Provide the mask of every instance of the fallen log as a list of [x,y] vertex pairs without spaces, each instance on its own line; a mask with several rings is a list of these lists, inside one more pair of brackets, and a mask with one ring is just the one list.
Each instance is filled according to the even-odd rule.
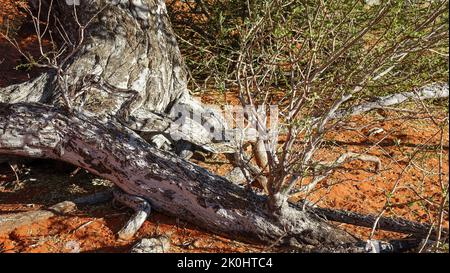
[[[430,240],[436,240],[437,230],[432,225],[411,221],[397,217],[380,217],[377,224],[376,228],[382,230],[412,235],[417,238],[425,238],[429,237]],[[330,221],[349,224],[363,227],[372,228],[378,217],[377,215],[365,214],[341,210],[308,206],[306,206],[307,209],[322,218]],[[443,229],[442,233],[443,237],[448,236],[448,229]]]
[[313,214],[298,209],[292,206],[287,206],[281,215],[275,216],[268,211],[266,197],[249,191],[207,171],[199,166],[179,158],[171,153],[156,149],[134,132],[111,119],[105,121],[74,111],[68,111],[40,104],[21,103],[13,104],[0,104],[0,155],[13,155],[61,160],[83,168],[94,174],[111,181],[126,193],[144,198],[156,210],[176,217],[210,231],[248,242],[265,242],[271,243],[278,240],[282,243],[287,243],[293,238],[301,244],[318,246],[325,245],[332,246],[358,242],[355,237],[331,225]]

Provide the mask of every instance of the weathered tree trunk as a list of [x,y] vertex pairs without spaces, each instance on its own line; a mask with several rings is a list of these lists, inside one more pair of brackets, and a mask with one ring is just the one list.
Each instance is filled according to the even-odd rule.
[[[92,20],[84,35],[84,41],[78,51],[65,65],[64,69],[72,88],[80,88],[83,84],[83,78],[87,75],[94,74],[100,76],[110,84],[118,88],[136,90],[140,95],[141,99],[135,107],[146,111],[163,112],[174,103],[188,94],[186,83],[186,74],[181,56],[167,14],[164,1],[160,0],[111,1],[96,0],[92,1],[81,1],[80,5],[75,7],[78,20],[83,25]],[[21,92],[7,93],[3,92],[0,96],[4,102],[35,102],[52,103],[52,84],[54,78],[50,75],[39,77],[32,86],[23,86]],[[96,113],[115,113],[124,99],[120,94],[106,94],[100,89],[90,91],[86,104],[87,110],[91,110]],[[64,29],[73,43],[80,41],[79,28],[74,16],[74,6],[67,5],[65,1],[53,1],[52,14],[51,19],[54,15],[62,22]],[[42,0],[43,6],[48,6],[50,1]],[[49,23],[53,25],[57,24],[52,18]],[[98,15],[95,14],[103,9]],[[46,14],[40,16],[45,18]]]
[[151,203],[152,208],[194,224],[211,231],[247,241],[264,242],[284,242],[293,238],[304,245],[325,246],[336,246],[357,241],[354,237],[330,225],[316,216],[289,206],[285,207],[281,215],[274,216],[268,212],[266,198],[246,190],[189,162],[176,157],[170,153],[158,150],[127,128],[111,120],[104,122],[77,112],[70,112],[39,104],[19,103],[17,104],[0,104],[0,154],[57,159],[79,166],[99,176],[110,180],[127,193],[142,197]]
[[[82,26],[92,19],[90,26],[85,30],[83,42],[70,59],[63,63],[64,76],[70,85],[68,89],[73,95],[85,88],[85,103],[81,113],[76,111],[63,112],[44,105],[22,104],[37,102],[51,105],[56,103],[58,87],[55,81],[55,71],[51,71],[27,83],[12,86],[0,91],[0,102],[9,103],[0,105],[0,154],[59,159],[77,165],[114,182],[125,192],[142,197],[150,201],[153,208],[185,220],[212,231],[248,240],[272,242],[281,238],[295,238],[307,244],[318,245],[322,243],[332,245],[355,241],[354,237],[330,226],[318,218],[288,206],[279,217],[271,216],[266,208],[266,198],[252,194],[220,177],[211,174],[199,167],[156,149],[128,129],[140,130],[143,125],[153,127],[157,131],[168,125],[164,115],[168,113],[177,105],[187,105],[199,114],[206,110],[190,97],[186,84],[186,75],[178,47],[167,16],[164,0],[108,1],[81,1],[81,6],[76,6],[78,20]],[[136,123],[123,126],[108,117],[116,115],[129,98],[118,92],[112,92],[86,82],[89,75],[95,75],[117,90],[132,90],[138,94],[130,104],[131,121]],[[74,7],[66,5],[64,1],[53,1],[53,14],[63,22],[69,39],[75,44],[81,39],[79,28],[74,15]],[[83,101],[76,100],[71,102],[74,110],[79,108]],[[197,130],[192,136],[204,140],[203,131]],[[51,1],[42,1],[44,7]],[[93,16],[103,9],[97,16]]]
[[[99,117],[107,117],[116,116],[125,105],[127,113],[127,127],[140,132],[160,133],[169,127],[176,113],[170,112],[177,107],[183,107],[199,114],[209,111],[191,97],[187,88],[186,70],[168,17],[164,1],[158,0],[109,1],[96,0],[92,1],[81,1],[79,6],[68,6],[65,1],[53,1],[52,14],[49,24],[56,29],[54,33],[65,32],[74,46],[66,46],[70,56],[67,60],[63,57],[59,58],[65,79],[68,83],[69,95],[79,94],[83,90],[83,96],[76,96],[71,103],[73,108],[82,107],[83,111]],[[0,91],[0,102],[14,103],[19,102],[37,102],[54,105],[61,99],[54,69],[29,82],[10,86]],[[197,124],[190,124],[196,128],[195,134],[184,135],[183,138],[207,149],[213,151],[210,133]],[[105,84],[92,84],[91,79],[94,75]],[[43,11],[49,4],[51,0],[42,0]],[[82,36],[80,28],[90,22]],[[46,12],[42,11],[41,17],[46,19]],[[221,125],[212,119],[216,126]]]

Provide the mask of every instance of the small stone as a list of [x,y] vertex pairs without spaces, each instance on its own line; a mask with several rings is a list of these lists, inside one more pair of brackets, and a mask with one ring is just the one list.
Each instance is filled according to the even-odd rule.
[[198,240],[195,240],[192,244],[193,247],[195,248],[199,248],[203,247],[202,243]]
[[237,167],[235,168],[224,177],[233,183],[240,185],[244,184],[246,180],[246,178],[244,174],[241,169],[242,168]]
[[171,246],[171,242],[170,237],[162,235],[164,236],[160,236],[152,238],[145,238],[143,239],[135,245],[133,246],[130,252],[133,253],[165,253],[169,252]]
[[50,210],[59,214],[66,214],[74,211],[77,209],[76,204],[70,201],[65,201],[60,203],[59,203],[49,208],[49,210]]

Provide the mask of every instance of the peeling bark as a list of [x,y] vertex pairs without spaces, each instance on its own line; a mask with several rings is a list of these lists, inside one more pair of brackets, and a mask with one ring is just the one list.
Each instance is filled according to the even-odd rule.
[[269,213],[266,207],[267,202],[266,197],[247,191],[243,188],[209,172],[194,164],[179,158],[168,152],[158,150],[129,129],[111,120],[104,122],[81,113],[56,110],[52,107],[38,104],[18,103],[20,104],[0,104],[0,154],[54,159],[64,161],[83,168],[94,174],[111,181],[128,194],[135,195],[147,200],[155,210],[174,216],[208,230],[237,239],[256,242],[274,242],[283,237],[282,243],[292,238],[305,245],[340,245],[357,241],[354,237],[330,225],[314,215],[291,206],[285,206],[281,216],[275,217]]

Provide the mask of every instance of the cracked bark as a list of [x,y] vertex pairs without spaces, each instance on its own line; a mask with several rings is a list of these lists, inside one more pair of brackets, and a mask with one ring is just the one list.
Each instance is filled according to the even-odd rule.
[[[97,75],[110,85],[118,89],[135,91],[138,95],[130,103],[130,122],[126,125],[132,129],[146,133],[159,133],[169,126],[173,119],[172,110],[183,107],[199,114],[210,110],[192,98],[187,87],[187,73],[167,13],[164,0],[116,1],[94,0],[96,1],[81,1],[81,5],[76,6],[78,20],[83,24],[91,22],[84,35],[86,39],[73,56],[65,63],[63,68],[70,84],[69,88],[70,94],[77,94],[81,89],[85,90],[85,97],[81,96],[71,101],[73,108],[77,108],[83,105],[83,111],[94,116],[105,118],[116,115],[129,98],[120,92],[109,92],[95,85],[86,86],[85,80],[87,75]],[[19,102],[38,102],[48,104],[57,104],[55,71],[51,70],[31,81],[10,86],[0,91],[0,102],[14,103]],[[78,41],[79,27],[74,18],[74,9],[63,1],[53,1],[52,13],[58,18],[63,18],[64,27],[72,42]],[[218,151],[218,144],[213,144],[208,132],[199,124],[192,122],[188,125],[195,127],[195,134],[183,135],[185,139],[211,151]],[[44,7],[49,4],[51,0],[41,0]],[[220,121],[211,120],[213,124],[220,126]],[[50,23],[55,27],[54,19]],[[94,17],[95,13],[104,10]]]
[[318,217],[291,206],[285,207],[282,215],[275,217],[269,213],[266,207],[267,201],[265,197],[245,190],[221,177],[217,176],[194,164],[179,158],[168,152],[158,150],[132,131],[112,120],[102,121],[75,111],[71,112],[40,104],[20,103],[16,104],[0,104],[0,154],[61,160],[83,168],[94,174],[111,181],[128,194],[135,195],[148,200],[153,208],[166,214],[174,216],[208,230],[234,238],[254,242],[273,242],[281,238],[280,243],[294,238],[302,244],[318,246],[322,245],[335,246],[358,242],[354,237],[334,227]]

